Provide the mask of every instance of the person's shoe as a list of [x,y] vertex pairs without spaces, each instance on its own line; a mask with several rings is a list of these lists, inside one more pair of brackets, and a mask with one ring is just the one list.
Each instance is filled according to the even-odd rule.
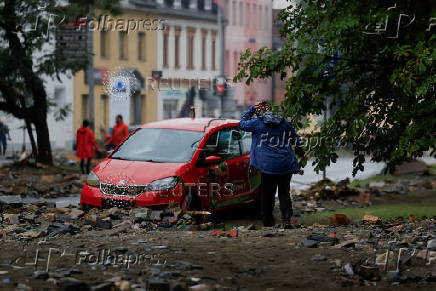
[[263,227],[273,227],[275,226],[275,222],[274,218],[264,218],[263,221]]
[[295,224],[294,226],[291,222],[285,221],[283,221],[280,226],[280,229],[296,229]]

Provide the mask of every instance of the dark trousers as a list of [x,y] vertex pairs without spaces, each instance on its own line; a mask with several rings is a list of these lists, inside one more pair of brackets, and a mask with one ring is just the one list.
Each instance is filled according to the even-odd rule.
[[88,159],[87,160],[86,169],[86,173],[85,170],[84,165],[85,159],[81,159],[80,164],[82,174],[89,174],[90,170],[91,161],[92,159],[90,158]]
[[5,155],[7,147],[7,143],[6,136],[0,136],[0,153],[3,155]]
[[261,173],[261,207],[263,215],[263,219],[264,225],[273,225],[274,223],[273,211],[275,202],[275,193],[278,186],[278,195],[280,204],[281,216],[282,221],[286,223],[290,222],[293,213],[292,208],[292,203],[290,197],[290,182],[293,174],[287,174],[279,175]]

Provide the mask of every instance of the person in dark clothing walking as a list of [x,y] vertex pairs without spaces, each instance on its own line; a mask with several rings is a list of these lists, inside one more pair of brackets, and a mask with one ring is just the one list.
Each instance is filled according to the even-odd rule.
[[7,139],[10,140],[11,140],[9,133],[9,128],[4,124],[2,120],[0,120],[0,155],[1,153],[4,157],[5,156],[7,147]]
[[[292,203],[290,197],[290,182],[293,174],[300,170],[292,145],[295,145],[295,152],[300,156],[304,156],[304,152],[300,145],[300,138],[296,133],[295,129],[282,116],[273,114],[270,107],[265,101],[255,106],[251,106],[241,119],[239,126],[241,130],[252,132],[252,140],[250,156],[250,165],[258,169],[261,173],[261,208],[263,216],[263,225],[266,227],[275,225],[273,213],[276,189],[278,188],[278,194],[280,205],[282,223],[284,227],[289,227],[291,218],[293,213],[292,208]],[[255,113],[258,117],[253,117]]]

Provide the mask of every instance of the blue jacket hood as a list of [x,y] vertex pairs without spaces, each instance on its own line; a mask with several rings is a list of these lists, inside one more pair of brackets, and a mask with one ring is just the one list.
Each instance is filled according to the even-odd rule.
[[264,124],[271,126],[276,126],[281,125],[283,126],[285,130],[291,130],[291,126],[287,120],[283,117],[281,115],[275,114],[269,111],[270,112],[265,112],[260,118]]

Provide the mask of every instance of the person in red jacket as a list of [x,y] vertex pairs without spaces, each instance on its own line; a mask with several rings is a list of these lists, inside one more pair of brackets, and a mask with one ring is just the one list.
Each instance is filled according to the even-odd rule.
[[116,118],[116,123],[112,130],[112,134],[111,138],[107,143],[110,149],[113,149],[121,143],[125,138],[129,136],[129,130],[127,125],[123,122],[123,118],[122,115],[117,115]]
[[[95,150],[98,150],[98,147],[96,143],[95,138],[93,131],[89,128],[89,124],[88,120],[83,120],[83,126],[77,130],[76,142],[77,146],[77,157],[81,159],[80,165],[82,174],[88,174],[90,171],[90,167],[91,161],[94,156]],[[85,173],[84,163],[86,159],[87,160],[86,169]]]

